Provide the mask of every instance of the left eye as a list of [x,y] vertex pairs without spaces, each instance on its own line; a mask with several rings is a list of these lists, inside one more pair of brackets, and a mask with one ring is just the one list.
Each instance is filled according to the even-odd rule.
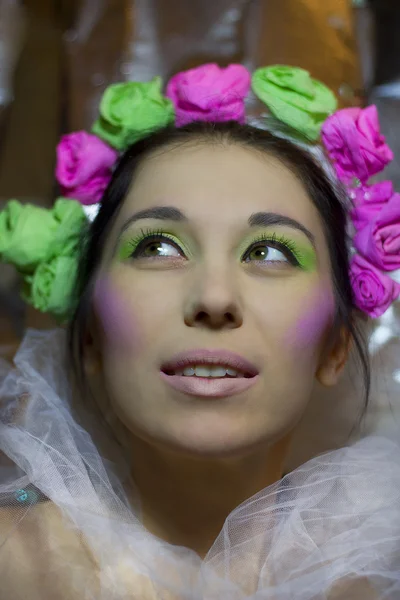
[[182,256],[182,251],[171,241],[164,239],[156,238],[158,239],[145,239],[138,245],[132,254],[132,258],[161,257],[178,257]]
[[290,262],[284,252],[266,242],[256,245],[249,249],[243,258],[244,262],[256,261],[261,262],[283,262],[287,263]]

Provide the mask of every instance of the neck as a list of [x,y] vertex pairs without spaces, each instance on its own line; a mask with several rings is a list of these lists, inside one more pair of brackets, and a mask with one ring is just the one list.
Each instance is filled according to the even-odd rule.
[[172,544],[191,548],[201,556],[205,555],[220,532],[227,517],[236,507],[259,491],[282,478],[283,466],[291,436],[287,436],[277,443],[259,448],[251,454],[241,457],[218,459],[208,459],[182,455],[156,447],[136,438],[133,442],[133,457],[141,457],[133,462],[133,477],[138,488],[141,502],[143,523],[150,532]]

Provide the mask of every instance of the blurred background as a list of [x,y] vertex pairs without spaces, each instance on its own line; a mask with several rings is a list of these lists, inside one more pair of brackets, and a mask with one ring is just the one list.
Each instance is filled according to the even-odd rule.
[[[54,177],[55,147],[62,133],[90,127],[95,117],[100,97],[110,83],[123,80],[147,80],[159,73],[167,80],[174,72],[209,61],[225,64],[238,61],[251,69],[263,65],[281,63],[302,66],[337,92],[342,106],[362,105],[371,100],[379,105],[383,131],[398,157],[385,174],[396,180],[400,188],[400,0],[200,0],[0,0],[0,208],[10,197],[50,207],[56,194]],[[26,327],[48,327],[54,325],[48,318],[23,305],[18,296],[19,281],[12,268],[0,265],[0,356],[12,356]]]

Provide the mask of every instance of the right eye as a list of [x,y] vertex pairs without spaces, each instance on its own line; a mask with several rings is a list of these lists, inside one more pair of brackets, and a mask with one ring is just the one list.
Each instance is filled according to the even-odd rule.
[[179,257],[186,258],[182,250],[175,241],[164,235],[149,235],[142,239],[139,243],[135,245],[129,257],[135,259],[152,258],[175,258]]

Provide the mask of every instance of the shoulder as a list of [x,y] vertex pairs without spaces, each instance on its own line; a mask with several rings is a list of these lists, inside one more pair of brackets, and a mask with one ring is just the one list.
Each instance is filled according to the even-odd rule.
[[18,508],[0,508],[0,600],[80,600],[84,598],[115,597],[115,584],[118,588],[119,597],[133,597],[145,600],[156,600],[157,596],[151,578],[132,569],[132,561],[126,563],[123,559],[115,566],[111,575],[104,571],[100,574],[98,565],[86,545],[83,536],[66,522],[60,510],[54,503],[44,502],[33,507],[25,514]]
[[378,590],[372,583],[367,576],[360,576],[353,579],[343,580],[334,584],[327,594],[327,600],[378,600],[382,598],[382,594]]
[[[59,508],[49,500],[30,507],[5,507],[0,509],[0,600],[4,598],[43,600],[58,598],[62,600],[76,600],[76,590],[85,588],[94,580],[95,566],[80,534],[67,524]],[[72,589],[72,572],[74,584]]]

